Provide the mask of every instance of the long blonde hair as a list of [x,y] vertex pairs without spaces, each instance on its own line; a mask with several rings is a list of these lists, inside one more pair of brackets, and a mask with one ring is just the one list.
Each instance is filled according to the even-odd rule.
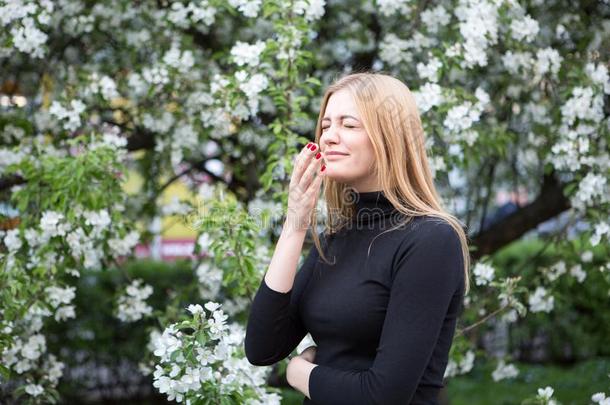
[[[337,91],[345,89],[349,91],[355,102],[364,127],[373,146],[375,157],[375,165],[373,169],[383,193],[396,209],[407,217],[406,223],[415,216],[430,216],[445,220],[453,227],[460,239],[464,261],[465,285],[465,293],[468,293],[470,286],[469,274],[470,258],[467,235],[460,221],[444,209],[435,187],[425,148],[425,138],[421,122],[414,98],[408,87],[401,81],[387,74],[367,72],[348,74],[338,79],[328,87],[323,97],[315,132],[315,143],[320,144],[322,119],[330,96]],[[339,231],[347,224],[354,214],[354,204],[345,201],[349,195],[349,186],[327,177],[323,181],[323,191],[326,204],[328,219],[324,234],[329,235]],[[324,261],[330,264],[324,254],[317,232],[311,232],[317,250]],[[311,219],[312,229],[317,229],[317,211],[313,210]]]

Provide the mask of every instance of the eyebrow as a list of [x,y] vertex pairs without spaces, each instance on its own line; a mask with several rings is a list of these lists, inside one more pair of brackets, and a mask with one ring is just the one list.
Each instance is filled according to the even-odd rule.
[[[342,115],[338,117],[340,118],[338,119],[342,120],[346,118],[350,118],[355,120],[358,121],[360,121],[357,118],[350,115]],[[327,121],[326,120],[330,121],[331,119],[329,117],[325,117],[321,120],[323,121]]]

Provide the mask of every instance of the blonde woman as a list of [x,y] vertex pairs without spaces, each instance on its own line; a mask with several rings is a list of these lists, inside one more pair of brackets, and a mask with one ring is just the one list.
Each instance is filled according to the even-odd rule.
[[[253,365],[271,365],[287,357],[309,332],[316,344],[290,360],[286,373],[289,384],[305,395],[304,404],[331,405],[386,404],[437,404],[449,353],[464,295],[469,289],[468,269],[470,264],[466,235],[459,221],[443,209],[433,181],[425,148],[425,139],[414,98],[406,85],[396,78],[381,73],[357,73],[342,77],[328,88],[323,98],[314,140],[297,155],[290,183],[288,209],[284,226],[269,267],[254,298],[249,317],[245,341],[246,356]],[[298,262],[308,228],[317,229],[315,206],[322,183],[327,210],[327,222],[322,233],[312,233],[315,244],[297,273]]]

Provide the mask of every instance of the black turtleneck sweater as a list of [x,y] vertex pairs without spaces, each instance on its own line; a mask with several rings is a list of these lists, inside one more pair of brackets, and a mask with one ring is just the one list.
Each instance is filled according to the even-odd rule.
[[313,245],[296,275],[293,288],[285,293],[271,289],[263,279],[253,301],[246,330],[245,347],[246,356],[252,364],[262,366],[271,365],[288,357],[309,331],[317,346],[317,351],[309,381],[310,399],[305,397],[303,404],[320,405],[340,405],[379,404],[383,405],[436,404],[439,391],[443,386],[443,378],[458,317],[461,311],[464,291],[463,259],[459,238],[451,226],[444,220],[427,216],[413,218],[407,225],[395,230],[379,235],[405,218],[394,208],[381,191],[352,193],[355,201],[356,214],[350,226],[326,238],[320,234],[328,260],[336,259],[335,265],[326,265]]

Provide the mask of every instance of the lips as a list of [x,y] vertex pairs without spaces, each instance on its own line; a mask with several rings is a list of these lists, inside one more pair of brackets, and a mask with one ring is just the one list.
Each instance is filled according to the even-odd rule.
[[325,152],[325,156],[347,156],[347,154],[345,153],[335,151]]
[[324,157],[325,161],[331,161],[338,160],[345,157],[349,157],[348,156],[347,154],[331,153],[329,154],[324,154]]

